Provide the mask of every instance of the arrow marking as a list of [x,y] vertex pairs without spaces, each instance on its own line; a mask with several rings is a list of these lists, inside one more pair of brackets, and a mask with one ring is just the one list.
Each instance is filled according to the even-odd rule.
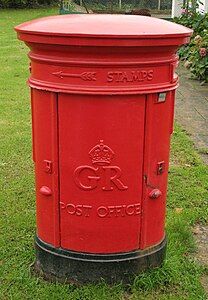
[[52,75],[56,76],[62,79],[65,77],[70,77],[79,78],[85,81],[95,81],[97,80],[96,76],[96,72],[84,72],[80,74],[75,74],[65,73],[62,71],[56,71],[58,72],[53,72]]

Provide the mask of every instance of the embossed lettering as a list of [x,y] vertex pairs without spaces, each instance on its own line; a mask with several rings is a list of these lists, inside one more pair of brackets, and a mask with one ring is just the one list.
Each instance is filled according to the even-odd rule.
[[126,208],[126,214],[129,215],[133,215],[135,213],[135,209],[134,205],[128,205]]
[[[88,166],[79,166],[81,167],[77,167],[74,172],[74,178],[76,185],[80,188],[84,190],[91,190],[96,188],[97,187],[97,183],[100,178],[97,174],[98,168],[96,168]],[[91,173],[93,175],[89,175],[85,176],[88,178],[88,184],[87,186],[85,182],[85,184],[81,182],[81,176],[84,171],[87,175],[87,173]]]
[[120,215],[120,216],[124,217],[125,215],[125,211],[124,213],[125,206],[123,205],[124,206],[120,205],[121,206],[117,205],[119,206],[115,206],[115,211],[116,209],[115,215],[116,217]]
[[[98,217],[103,218],[123,217],[134,216],[141,214],[141,205],[138,203],[134,204],[124,205],[99,206],[95,211]],[[90,217],[92,210],[93,212],[93,207],[90,205],[77,204],[77,205],[70,203],[65,204],[64,202],[60,202],[60,207],[61,209],[66,211],[69,215],[73,216],[82,217]]]
[[97,209],[98,216],[102,218],[107,216],[108,214],[108,209],[106,207],[102,206]]
[[65,203],[61,202],[60,201],[60,205],[61,209],[66,209],[67,213],[71,215],[80,216],[89,217],[90,215],[90,211],[92,208],[92,206],[88,205],[75,205],[71,203],[69,203],[65,205]]
[[147,78],[150,82],[153,78],[153,70],[151,70],[149,71],[148,72]]
[[107,82],[142,82],[146,80],[151,81],[153,78],[153,70],[138,70],[134,71],[120,71],[108,72],[107,75]]
[[122,80],[122,78],[123,72],[115,72],[115,81],[117,82],[121,82]]
[[137,215],[141,213],[141,205],[139,204],[135,204],[135,215]]
[[90,211],[92,208],[92,206],[87,205],[83,205],[83,208],[85,212],[85,217],[89,217]]
[[109,217],[107,218],[117,217],[134,216],[140,214],[141,214],[141,210],[140,205],[139,203],[135,204],[126,205],[110,206],[101,206],[97,208],[97,213],[100,218],[102,218]]
[[71,204],[67,204],[66,207],[66,209],[68,213],[73,215],[73,213],[74,215],[76,211],[75,206],[76,205]]
[[128,81],[128,79],[127,72],[123,72],[122,74],[122,78],[121,81],[124,82]]
[[147,76],[147,71],[142,71],[142,77],[145,79]]
[[[111,148],[103,143],[103,140],[100,140],[100,143],[94,146],[89,152],[89,156],[92,160],[92,164],[98,165],[98,167],[96,168],[86,165],[77,167],[74,172],[74,180],[76,185],[80,188],[87,191],[97,188],[99,183],[99,188],[101,188],[105,191],[112,191],[115,187],[120,190],[125,190],[129,188],[120,180],[121,174],[121,169],[117,166],[109,166],[115,154]],[[100,179],[100,183],[98,182]]]
[[139,77],[139,74],[141,73],[133,71],[131,72],[132,74],[132,81],[142,81],[142,78]]
[[113,188],[112,184],[118,188],[120,190],[124,190],[128,189],[128,187],[124,185],[120,179],[119,179],[121,176],[121,170],[119,167],[115,166],[103,166],[103,168],[105,172],[105,185],[102,190],[109,191],[113,190]]
[[108,72],[107,76],[107,80],[108,82],[112,82],[113,80],[113,72]]

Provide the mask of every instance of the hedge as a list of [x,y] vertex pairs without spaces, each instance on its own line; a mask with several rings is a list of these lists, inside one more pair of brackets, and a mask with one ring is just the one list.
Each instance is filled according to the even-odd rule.
[[58,4],[59,2],[60,1],[50,0],[0,0],[0,7],[3,8],[27,8],[25,7],[31,8],[41,6],[50,6],[54,4]]

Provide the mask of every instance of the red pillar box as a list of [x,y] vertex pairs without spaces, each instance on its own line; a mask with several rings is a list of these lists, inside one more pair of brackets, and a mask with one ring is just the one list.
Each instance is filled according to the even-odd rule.
[[31,71],[29,82],[31,89],[33,133],[33,156],[35,165],[37,206],[36,269],[44,272],[46,277],[54,277],[75,282],[96,282],[102,277],[109,282],[126,281],[133,275],[147,268],[160,265],[164,258],[166,242],[164,229],[170,137],[172,132],[173,124],[175,90],[178,85],[178,78],[174,72],[178,61],[176,53],[179,46],[188,42],[192,31],[182,26],[159,19],[139,16],[111,15],[67,15],[47,17],[22,24],[15,28],[19,39],[24,41],[30,49]]

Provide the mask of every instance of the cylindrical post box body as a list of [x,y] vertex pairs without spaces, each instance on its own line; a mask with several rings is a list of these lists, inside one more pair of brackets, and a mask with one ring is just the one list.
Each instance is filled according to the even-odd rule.
[[109,282],[128,281],[131,276],[147,268],[160,265],[164,258],[166,242],[164,229],[170,138],[173,128],[174,102],[178,79],[174,72],[178,61],[176,51],[179,46],[189,41],[191,30],[179,25],[157,19],[138,16],[94,15],[70,15],[44,18],[16,26],[18,37],[26,43],[30,49],[31,71],[29,82],[31,89],[33,140],[33,157],[35,165],[37,210],[37,229],[36,246],[37,252],[36,269],[43,271],[46,277],[54,277],[75,282],[94,282],[102,278]]

